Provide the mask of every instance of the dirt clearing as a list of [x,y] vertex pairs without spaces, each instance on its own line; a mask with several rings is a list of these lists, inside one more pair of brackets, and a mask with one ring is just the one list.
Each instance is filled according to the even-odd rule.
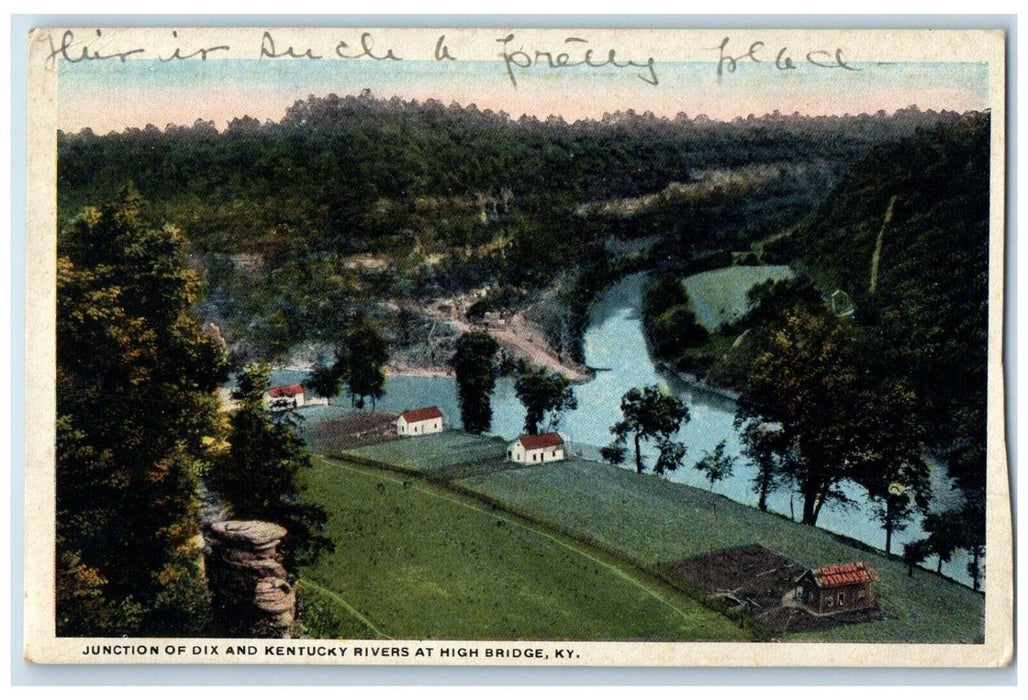
[[792,596],[796,579],[807,569],[797,562],[758,545],[748,545],[715,552],[676,563],[672,567],[673,574],[729,604],[745,610],[774,634],[814,630],[827,630],[847,624],[879,619],[884,615],[878,607],[829,615],[817,615],[797,605]]
[[374,411],[315,424],[304,429],[304,438],[312,451],[323,454],[335,454],[341,451],[375,443],[398,439],[395,426],[396,414],[380,411]]

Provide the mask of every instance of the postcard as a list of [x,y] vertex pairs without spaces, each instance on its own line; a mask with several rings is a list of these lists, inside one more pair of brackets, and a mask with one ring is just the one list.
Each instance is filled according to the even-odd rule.
[[44,27],[30,33],[27,311],[25,657],[35,663],[617,666],[1003,666],[1013,658],[1013,552],[1004,423],[1005,41],[1004,31],[286,27],[186,28]]

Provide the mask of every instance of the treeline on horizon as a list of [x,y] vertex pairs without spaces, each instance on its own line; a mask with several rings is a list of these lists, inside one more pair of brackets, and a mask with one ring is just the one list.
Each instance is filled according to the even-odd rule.
[[59,218],[65,223],[84,206],[108,201],[130,180],[160,216],[188,225],[193,246],[205,250],[267,252],[278,244],[271,232],[289,230],[299,250],[363,251],[388,246],[405,227],[418,227],[416,200],[511,195],[515,202],[536,199],[528,204],[581,203],[655,193],[675,182],[689,182],[699,170],[779,163],[852,164],[869,146],[910,135],[919,127],[959,119],[957,112],[922,112],[914,107],[888,114],[812,117],[775,114],[723,122],[683,115],[670,119],[628,111],[570,125],[558,117],[512,119],[506,114],[427,101],[379,100],[366,92],[358,96],[310,97],[291,106],[279,122],[263,122],[246,116],[232,120],[223,131],[200,119],[191,126],[131,128],[99,137],[87,129],[75,134],[58,133]]
[[[192,254],[203,262],[209,286],[206,315],[219,322],[230,342],[245,339],[256,356],[278,356],[304,341],[330,341],[352,310],[384,298],[425,300],[483,288],[495,288],[494,299],[525,301],[535,291],[556,285],[564,303],[542,320],[549,336],[570,357],[581,360],[580,338],[586,305],[612,264],[601,239],[656,234],[667,239],[659,252],[666,257],[688,257],[706,249],[744,246],[799,218],[822,199],[836,177],[871,146],[903,137],[926,125],[960,119],[954,112],[921,112],[917,108],[849,117],[762,116],[719,123],[704,117],[667,119],[628,111],[570,124],[559,118],[520,117],[437,102],[375,99],[367,90],[359,96],[312,97],[296,102],[278,123],[238,117],[221,132],[212,123],[127,130],[106,135],[58,133],[58,230],[85,208],[110,200],[131,181],[148,203],[146,214],[154,224],[172,223],[184,231]],[[659,194],[672,183],[692,183],[711,170],[744,168],[756,165],[779,166],[777,176],[766,182],[727,187],[715,197],[669,201],[630,219],[580,215],[583,203]],[[347,258],[361,253],[380,257],[382,269],[356,268]]]
[[[672,182],[687,182],[695,169],[802,160],[855,161],[869,145],[910,135],[918,127],[960,118],[956,112],[919,111],[915,106],[889,114],[813,117],[773,114],[724,122],[681,114],[672,119],[629,110],[569,124],[559,117],[513,119],[505,113],[431,101],[377,100],[367,91],[358,96],[309,97],[290,106],[282,120],[261,122],[248,116],[233,119],[223,131],[200,119],[190,126],[130,128],[100,137],[87,128],[75,134],[58,132],[59,197],[61,217],[73,216],[80,206],[110,199],[129,178],[149,202],[169,209],[189,198],[232,206],[243,202],[254,224],[269,226],[300,222],[312,227],[307,236],[335,245],[349,233],[376,236],[387,222],[381,201],[420,197],[453,197],[511,189],[516,197],[531,193],[571,199],[578,203],[657,192]],[[223,216],[207,222],[192,235],[204,237],[231,223]],[[230,248],[261,241],[245,235],[224,242]],[[288,203],[313,205],[301,219]],[[268,198],[278,198],[280,211],[267,211]],[[242,233],[230,226],[224,233]],[[347,240],[354,247],[369,244]]]

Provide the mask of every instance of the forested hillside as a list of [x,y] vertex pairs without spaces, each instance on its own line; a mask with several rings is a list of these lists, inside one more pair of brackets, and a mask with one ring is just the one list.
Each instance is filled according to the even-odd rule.
[[876,147],[846,175],[820,208],[800,225],[794,235],[778,242],[774,255],[793,261],[812,276],[826,293],[839,289],[850,295],[858,324],[866,329],[879,357],[877,368],[883,375],[909,379],[916,390],[931,441],[946,450],[955,473],[975,488],[983,486],[985,437],[989,207],[990,120],[988,113],[965,117],[956,124],[929,129],[899,143]]
[[917,126],[956,119],[957,114],[904,110],[893,115],[806,118],[779,114],[724,123],[681,115],[673,120],[626,112],[569,124],[558,118],[541,120],[428,101],[377,100],[367,93],[359,96],[312,98],[295,103],[280,122],[263,124],[243,116],[220,132],[210,123],[137,129],[101,136],[90,133],[59,134],[59,219],[66,223],[85,205],[110,200],[120,187],[131,180],[150,204],[152,221],[171,221],[187,233],[194,258],[206,268],[209,289],[204,314],[218,324],[242,359],[279,356],[305,341],[333,344],[356,309],[369,310],[399,339],[415,335],[423,303],[475,291],[486,307],[527,306],[545,289],[554,300],[540,316],[554,349],[580,359],[579,335],[585,303],[597,291],[597,270],[611,270],[607,241],[651,234],[661,237],[649,260],[687,257],[705,249],[743,245],[792,222],[820,200],[840,171],[872,146],[911,134]]
[[[908,545],[903,555],[915,563],[931,553],[946,561],[956,548],[970,552],[968,572],[977,588],[982,572],[986,465],[990,116],[980,113],[925,129],[894,143],[877,145],[843,174],[819,206],[797,222],[756,243],[750,253],[726,251],[667,265],[648,290],[644,312],[651,350],[674,366],[741,392],[737,417],[747,453],[762,469],[753,486],[762,504],[769,492],[793,483],[804,495],[804,522],[814,522],[823,503],[842,497],[836,486],[846,480],[860,484],[879,505],[888,550],[892,532],[911,518],[915,504],[925,515],[926,540]],[[697,320],[716,295],[692,298],[704,271],[715,268],[721,278],[739,281],[765,276],[769,281],[753,287],[737,319],[706,329]],[[963,497],[960,506],[933,504],[924,454],[939,458],[959,485]],[[782,280],[769,280],[775,270],[789,271]]]

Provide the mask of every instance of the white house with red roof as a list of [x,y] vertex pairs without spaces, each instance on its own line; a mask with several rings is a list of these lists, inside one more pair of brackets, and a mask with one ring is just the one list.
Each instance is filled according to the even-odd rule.
[[518,463],[542,463],[565,460],[565,449],[564,442],[559,434],[551,432],[535,435],[522,435],[509,446],[508,457],[511,461]]
[[265,401],[268,407],[273,411],[284,411],[301,407],[307,404],[306,397],[306,393],[302,385],[298,384],[279,386],[270,388],[265,394]]
[[811,611],[820,614],[831,614],[874,606],[879,580],[877,572],[863,561],[828,565],[806,571],[796,579],[795,599]]
[[398,436],[411,436],[438,433],[443,431],[444,416],[439,408],[433,407],[414,409],[403,412],[395,421]]

